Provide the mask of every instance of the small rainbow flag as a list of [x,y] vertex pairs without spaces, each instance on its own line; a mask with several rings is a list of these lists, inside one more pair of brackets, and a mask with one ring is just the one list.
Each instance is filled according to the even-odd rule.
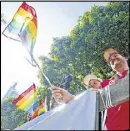
[[36,92],[36,87],[34,83],[32,86],[25,91],[20,95],[19,94],[18,98],[14,99],[12,103],[16,105],[18,109],[24,110],[28,113],[31,114],[37,109],[38,105],[37,97]]
[[34,111],[31,116],[31,119],[33,119],[38,116],[39,116],[45,112],[47,111],[46,104],[46,99],[47,101],[46,97],[41,103]]
[[9,38],[23,43],[27,49],[30,54],[34,53],[33,52],[33,49],[36,41],[37,33],[37,17],[35,9],[27,4],[25,3],[27,2],[23,2],[21,6],[20,6],[18,10],[15,14],[12,20],[4,30],[4,31],[1,33],[5,36]]

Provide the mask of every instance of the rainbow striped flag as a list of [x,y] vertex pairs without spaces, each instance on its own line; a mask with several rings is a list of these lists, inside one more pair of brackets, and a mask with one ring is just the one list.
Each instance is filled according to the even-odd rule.
[[19,94],[18,98],[14,99],[12,103],[16,105],[18,109],[24,110],[25,111],[29,114],[31,114],[36,110],[38,106],[38,102],[36,92],[36,87],[34,83],[32,86],[25,91],[20,95]]
[[36,41],[37,33],[37,17],[35,9],[27,4],[25,3],[27,2],[23,2],[21,6],[19,7],[12,20],[4,30],[4,31],[1,33],[5,36],[9,38],[23,43],[23,44],[27,49],[30,54],[34,53],[33,52],[33,49]]
[[38,116],[39,116],[45,112],[47,111],[46,104],[46,100],[47,102],[46,96],[45,98],[41,103],[34,111],[31,116],[31,119],[33,119]]

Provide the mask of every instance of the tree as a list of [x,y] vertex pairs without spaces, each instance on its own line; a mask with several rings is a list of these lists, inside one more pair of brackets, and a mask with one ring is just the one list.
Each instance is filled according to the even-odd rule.
[[26,112],[22,111],[23,110],[18,110],[14,104],[12,104],[12,101],[15,99],[11,97],[10,97],[6,99],[1,103],[1,128],[6,129],[13,129],[25,123],[26,121]]

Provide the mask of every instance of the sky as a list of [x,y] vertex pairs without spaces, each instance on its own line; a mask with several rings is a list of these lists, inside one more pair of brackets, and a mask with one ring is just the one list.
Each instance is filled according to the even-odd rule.
[[[85,11],[90,11],[91,7],[94,5],[99,5],[104,6],[108,2],[27,2],[27,5],[28,4],[35,8],[37,14],[38,20],[38,34],[36,44],[34,48],[34,56],[40,65],[40,61],[38,59],[39,56],[45,56],[49,57],[48,54],[50,51],[51,44],[53,43],[53,38],[58,37],[67,36],[77,23],[78,17],[83,15]],[[21,43],[12,40],[5,37],[1,34],[1,98],[4,98],[3,97],[11,85],[12,86],[16,81],[17,83],[16,90],[17,90],[19,94],[26,90],[28,88],[34,83],[35,83],[37,87],[39,85],[39,81],[37,77],[38,71],[39,71],[36,67],[32,67],[26,60],[25,57],[28,57],[28,54],[26,50],[22,45]],[[17,10],[22,3],[23,2],[1,2],[1,13],[4,13],[6,21],[10,22],[14,15]],[[1,33],[6,26],[6,25],[2,25],[1,29]]]

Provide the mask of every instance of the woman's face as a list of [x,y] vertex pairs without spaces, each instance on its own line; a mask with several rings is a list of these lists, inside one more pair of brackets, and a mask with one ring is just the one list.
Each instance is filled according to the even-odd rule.
[[89,88],[93,88],[98,89],[101,87],[101,82],[100,81],[95,79],[91,79],[89,82]]

